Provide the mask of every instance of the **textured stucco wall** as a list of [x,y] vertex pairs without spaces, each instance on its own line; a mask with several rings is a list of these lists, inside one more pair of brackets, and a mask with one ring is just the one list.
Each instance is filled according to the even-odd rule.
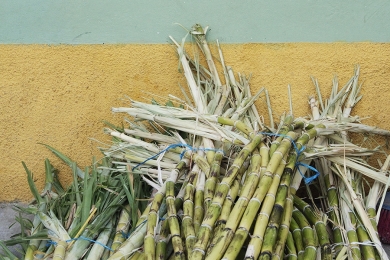
[[[44,160],[47,156],[61,171],[61,179],[65,182],[69,182],[71,178],[70,171],[43,147],[37,143],[46,143],[58,149],[75,160],[83,167],[90,164],[93,154],[100,158],[97,147],[102,145],[89,139],[94,138],[107,143],[110,139],[103,134],[102,119],[118,123],[122,122],[123,115],[115,115],[110,112],[110,107],[125,105],[123,99],[126,94],[136,100],[149,101],[153,97],[158,100],[164,100],[169,93],[181,97],[178,82],[185,86],[184,78],[177,70],[178,63],[174,48],[165,44],[155,44],[143,45],[129,44],[127,45],[55,45],[0,45],[0,133],[0,152],[2,156],[0,171],[0,201],[27,200],[31,198],[21,161],[25,161],[34,174],[38,187],[42,189],[44,178]],[[345,84],[352,74],[356,63],[361,65],[361,82],[364,82],[363,99],[353,112],[363,117],[371,117],[365,123],[390,130],[390,122],[388,85],[390,81],[390,43],[287,43],[285,44],[254,44],[222,45],[226,63],[233,67],[234,71],[252,75],[251,84],[253,92],[263,86],[268,87],[275,117],[288,110],[286,85],[290,84],[292,88],[295,115],[303,116],[308,113],[307,96],[315,93],[309,75],[317,77],[324,93],[328,94],[334,74],[338,75],[341,84]],[[266,114],[263,99],[257,102],[261,114]]]

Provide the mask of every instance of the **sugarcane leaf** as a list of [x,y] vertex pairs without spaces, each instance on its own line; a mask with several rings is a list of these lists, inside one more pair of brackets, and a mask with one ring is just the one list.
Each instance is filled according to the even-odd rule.
[[6,255],[8,257],[12,259],[18,259],[7,247],[4,243],[4,242],[0,240],[0,246],[3,250],[3,251]]
[[31,191],[35,199],[38,203],[39,204],[43,203],[43,200],[39,192],[38,191],[34,182],[33,176],[31,172],[27,167],[26,165],[22,160],[22,164],[26,172],[27,176],[28,183]]
[[[43,143],[38,143],[42,145],[43,145],[53,153],[70,167],[72,168],[74,161],[72,161],[69,157],[65,156],[65,155],[54,148],[48,145]],[[76,170],[77,174],[80,178],[84,178],[84,173],[80,168],[76,167]]]
[[45,161],[45,167],[46,179],[46,183],[52,183],[53,181],[53,175],[54,169],[49,160],[49,159],[46,158]]
[[170,101],[167,101],[165,105],[168,107],[175,107],[172,101],[168,100]]
[[89,176],[89,168],[87,167],[86,166],[85,173],[83,182],[82,203],[81,222],[84,223],[87,219],[89,217],[92,203],[93,193],[92,187],[93,183],[93,179]]
[[[77,175],[78,167],[77,167],[75,162],[73,162],[72,161],[71,166],[73,173],[73,181],[72,186],[75,192],[77,206],[80,207],[82,206],[82,203],[80,193],[78,180]],[[84,173],[83,174],[84,176]]]
[[124,128],[123,124],[122,126],[117,126],[107,121],[103,120],[103,123],[109,127],[118,131],[118,132],[122,132],[120,133],[124,132]]

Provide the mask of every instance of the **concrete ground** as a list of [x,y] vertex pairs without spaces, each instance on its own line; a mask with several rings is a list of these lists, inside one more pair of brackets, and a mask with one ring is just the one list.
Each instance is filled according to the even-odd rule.
[[[13,235],[19,232],[20,232],[20,227],[18,223],[14,224],[15,222],[15,212],[12,207],[15,205],[22,205],[24,204],[14,203],[0,203],[0,240],[7,240]],[[20,253],[18,253],[19,247],[12,247],[11,250],[15,255],[20,256]],[[388,256],[389,254],[390,257],[390,245],[385,245],[383,246]],[[4,250],[0,249],[0,253],[4,252],[2,251]]]

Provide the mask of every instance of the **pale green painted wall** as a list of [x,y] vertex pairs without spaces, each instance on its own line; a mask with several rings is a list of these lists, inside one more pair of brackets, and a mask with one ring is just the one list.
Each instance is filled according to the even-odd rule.
[[122,0],[85,0],[81,1],[69,0],[37,0],[33,1],[17,0],[1,0],[0,5],[0,43],[23,43],[56,44],[61,43],[72,44],[95,43],[160,43],[168,41],[168,34],[178,38],[182,37],[184,31],[173,23],[180,23],[187,27],[197,22],[211,27],[210,40],[217,38],[222,42],[228,43],[251,42],[328,42],[341,41],[354,42],[359,41],[390,42],[390,0],[365,1],[361,0],[332,0],[326,1],[304,0],[267,0],[263,1],[249,0],[220,0],[216,1],[204,0],[191,1],[185,0],[155,0],[151,1],[137,0],[126,1]]

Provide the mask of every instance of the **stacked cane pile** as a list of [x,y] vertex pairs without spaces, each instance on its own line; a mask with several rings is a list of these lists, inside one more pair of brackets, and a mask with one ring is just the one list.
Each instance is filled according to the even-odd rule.
[[[72,218],[65,211],[60,218],[55,216],[61,213],[48,210],[42,200],[53,190],[50,186],[43,197],[35,191],[38,206],[32,207],[37,213],[37,223],[44,223],[40,230],[49,230],[47,238],[53,241],[50,254],[43,254],[42,258],[53,256],[58,259],[255,259],[388,259],[381,245],[376,228],[382,195],[387,188],[389,156],[377,170],[366,162],[368,157],[383,150],[379,147],[369,149],[353,144],[348,137],[350,133],[366,133],[389,136],[390,132],[361,124],[356,117],[351,116],[351,109],[361,99],[358,66],[348,83],[339,89],[336,79],[329,99],[323,100],[317,81],[313,79],[318,98],[309,97],[311,114],[308,118],[294,117],[290,106],[290,112],[282,115],[278,124],[274,124],[271,109],[268,114],[270,122],[267,127],[254,104],[262,96],[270,107],[267,90],[263,88],[252,96],[248,77],[237,75],[226,65],[218,42],[218,58],[223,71],[218,71],[206,39],[207,29],[195,24],[189,33],[205,57],[205,67],[197,58],[193,59],[185,52],[184,41],[180,44],[173,40],[190,91],[183,90],[184,100],[171,96],[171,100],[181,105],[175,106],[172,102],[148,104],[129,99],[131,106],[112,109],[117,113],[127,113],[130,117],[126,129],[112,126],[104,130],[113,137],[112,147],[102,150],[107,161],[95,170],[82,172],[67,158],[51,148],[73,167],[75,176],[72,191],[62,198],[50,199],[57,202],[64,199],[72,200],[75,206]],[[149,189],[153,191],[148,201],[141,201]],[[87,195],[89,190],[100,193],[103,197]],[[55,226],[45,224],[46,219],[54,220]],[[96,207],[99,214],[91,212]]]

